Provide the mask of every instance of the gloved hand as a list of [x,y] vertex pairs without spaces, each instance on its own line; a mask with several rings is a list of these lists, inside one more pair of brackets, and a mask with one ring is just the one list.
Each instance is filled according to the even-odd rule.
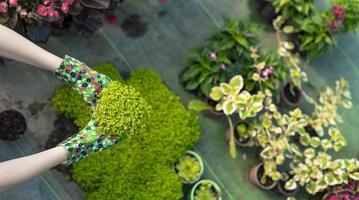
[[[86,102],[91,112],[92,113],[98,99],[103,88],[106,88],[111,82],[110,78],[91,69],[85,64],[69,56],[65,56],[64,60],[57,70],[53,73],[60,79],[71,85],[74,90],[78,91]],[[68,153],[68,159],[67,163],[69,165],[81,160],[86,157],[92,152],[94,152],[109,148],[114,144],[117,144],[120,139],[110,134],[106,134],[100,133],[97,129],[97,121],[93,116],[87,126],[77,134],[70,137],[57,145],[64,147]]]

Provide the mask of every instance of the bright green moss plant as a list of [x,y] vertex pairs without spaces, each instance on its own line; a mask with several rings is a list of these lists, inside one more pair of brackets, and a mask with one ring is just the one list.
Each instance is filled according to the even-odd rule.
[[173,170],[173,166],[178,159],[184,155],[186,151],[192,148],[194,144],[199,138],[200,129],[198,120],[195,114],[186,110],[182,104],[179,97],[173,94],[162,81],[159,74],[151,70],[144,69],[135,71],[126,83],[136,89],[148,103],[152,108],[151,114],[145,122],[145,128],[142,134],[135,135],[131,140],[124,140],[119,144],[107,150],[92,154],[86,159],[75,165],[73,171],[73,176],[76,182],[87,191],[86,196],[88,200],[96,199],[107,200],[120,199],[149,200],[166,199],[177,200],[183,198],[181,183],[177,175]]
[[99,123],[99,130],[106,134],[112,134],[116,135],[120,137],[124,136],[128,137],[132,137],[134,134],[142,132],[144,126],[144,122],[146,118],[149,114],[150,107],[145,100],[137,90],[131,86],[126,85],[117,81],[113,81],[108,87],[102,90],[101,95],[94,110],[94,116]]

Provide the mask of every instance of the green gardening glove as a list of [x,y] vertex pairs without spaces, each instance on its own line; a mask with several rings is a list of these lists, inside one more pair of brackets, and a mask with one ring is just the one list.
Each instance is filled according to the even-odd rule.
[[[78,91],[86,102],[91,112],[92,113],[98,99],[103,88],[106,88],[111,82],[110,78],[91,69],[85,64],[69,56],[66,55],[62,63],[54,73],[59,78],[69,84],[74,90]],[[88,124],[88,125],[77,134],[70,137],[57,145],[63,147],[67,150],[68,156],[67,164],[72,164],[81,160],[86,157],[92,152],[100,151],[106,149],[119,142],[121,138],[117,138],[113,135],[100,133],[97,128],[97,121],[93,116]]]

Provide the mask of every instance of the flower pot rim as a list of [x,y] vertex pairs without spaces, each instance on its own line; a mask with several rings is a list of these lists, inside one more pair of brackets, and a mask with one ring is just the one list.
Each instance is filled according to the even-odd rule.
[[217,183],[209,179],[203,179],[199,181],[192,187],[190,194],[190,200],[194,200],[194,194],[197,187],[204,182],[210,182],[211,184],[215,189],[219,195],[220,196],[216,199],[218,200],[222,200],[222,194],[221,196],[222,191],[220,187],[219,187]]

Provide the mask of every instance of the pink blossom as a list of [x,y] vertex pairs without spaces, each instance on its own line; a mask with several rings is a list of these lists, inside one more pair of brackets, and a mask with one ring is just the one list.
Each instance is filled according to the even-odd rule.
[[69,4],[65,2],[61,4],[61,9],[63,13],[67,14],[69,10]]
[[217,54],[218,53],[211,51],[210,50],[209,55],[213,60],[217,60]]
[[25,10],[21,10],[19,13],[20,17],[24,18],[25,17],[27,16],[27,11]]
[[48,15],[49,14],[48,11],[47,7],[43,5],[39,4],[41,5],[38,5],[37,10],[37,14],[38,14],[43,17]]
[[345,12],[344,8],[339,5],[334,5],[332,8],[332,13],[340,20],[344,20],[345,16]]
[[340,28],[341,22],[337,20],[334,20],[330,22],[329,23],[328,25],[330,29],[334,32],[338,32]]
[[58,11],[53,9],[53,8],[48,7],[48,11],[49,9],[48,13],[49,17],[54,18],[60,17],[59,16],[59,15]]
[[0,5],[0,13],[6,13],[8,10],[8,4],[5,2],[1,2]]
[[113,24],[117,22],[118,21],[118,17],[115,15],[111,15],[113,14],[109,15],[108,14],[107,19],[110,24]]
[[15,7],[17,7],[18,3],[18,0],[9,0],[9,2],[10,6]]
[[224,70],[226,69],[225,63],[224,65],[223,62],[220,66],[221,69]]
[[44,5],[48,5],[50,2],[50,0],[44,0],[43,3]]

